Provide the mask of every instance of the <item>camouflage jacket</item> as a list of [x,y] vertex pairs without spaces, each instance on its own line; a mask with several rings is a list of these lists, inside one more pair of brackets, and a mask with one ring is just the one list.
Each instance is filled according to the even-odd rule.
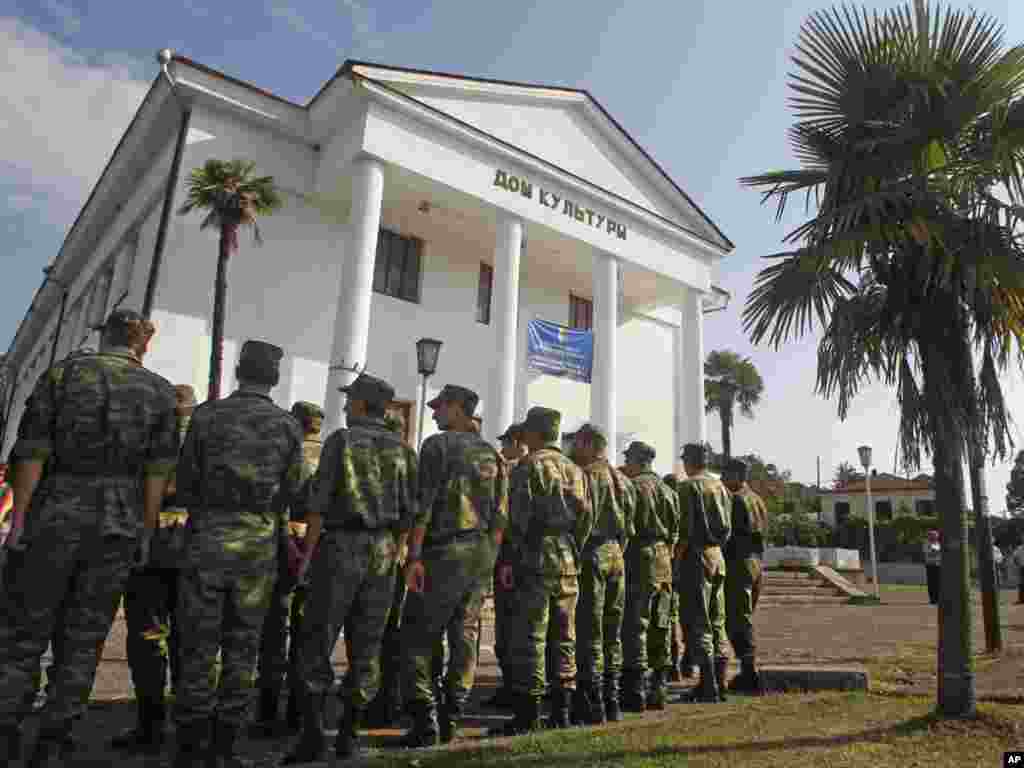
[[599,459],[583,469],[589,481],[594,512],[594,525],[587,547],[592,547],[609,540],[615,540],[623,545],[635,535],[635,517],[637,501],[637,492],[631,480],[623,473],[614,467],[605,459]]
[[135,537],[141,529],[143,506],[141,476],[168,476],[176,463],[177,447],[174,389],[168,381],[145,368],[127,351],[80,354],[59,362],[41,376],[27,402],[12,455],[14,460],[40,460],[47,466],[33,497],[32,513],[26,522],[26,537],[50,525],[58,525],[70,536],[67,521],[75,521],[103,535]]
[[[720,479],[701,473],[682,482],[678,494],[682,516],[687,522],[683,542],[687,545],[686,560],[690,563],[702,562],[705,574],[712,574],[724,570],[725,562],[721,547],[728,541],[731,523],[732,496]],[[703,498],[703,516],[700,502]]]
[[508,515],[508,477],[505,463],[494,448],[475,433],[447,431],[430,437],[422,444],[419,459],[420,502],[414,526],[426,528],[424,547],[445,545],[459,535],[474,531],[489,532],[506,528]]
[[371,529],[390,528],[400,532],[409,530],[417,513],[418,467],[416,455],[383,420],[349,418],[349,426],[330,435],[324,444],[317,473],[313,481],[315,490],[311,506],[323,516],[325,530],[359,526]]
[[303,440],[302,448],[303,466],[298,494],[290,503],[288,518],[292,521],[303,521],[307,514],[309,503],[313,496],[313,480],[318,469],[323,446],[323,443],[319,437],[306,436]]
[[641,546],[649,545],[655,542],[663,542],[671,549],[679,539],[679,509],[678,498],[671,488],[653,472],[645,471],[633,477],[632,482],[635,487],[637,499],[634,525],[635,529],[635,544]]
[[513,561],[522,567],[546,577],[578,575],[579,557],[593,527],[593,504],[585,473],[556,447],[545,447],[532,453],[520,461],[510,477],[508,542]]
[[300,427],[290,414],[277,406],[265,395],[237,390],[225,399],[205,402],[194,410],[178,466],[177,479],[178,502],[188,509],[191,534],[188,555],[195,562],[264,561],[275,557],[280,521],[275,511],[280,503],[294,499],[298,492],[303,473]]
[[767,525],[767,509],[763,500],[745,482],[739,491],[732,494],[731,517],[731,534],[724,553],[727,560],[739,560],[754,556],[761,556],[764,552],[763,534]]

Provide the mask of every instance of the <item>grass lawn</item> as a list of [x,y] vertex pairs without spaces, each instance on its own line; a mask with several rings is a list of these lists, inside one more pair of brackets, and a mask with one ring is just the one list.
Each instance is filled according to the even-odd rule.
[[727,705],[672,708],[664,713],[628,717],[623,723],[598,729],[575,728],[510,739],[476,741],[471,736],[450,748],[399,756],[383,754],[374,764],[396,768],[464,768],[495,765],[522,768],[589,768],[677,766],[783,768],[793,766],[829,766],[849,768],[963,766],[998,766],[1005,750],[1024,747],[1024,707],[982,704],[977,720],[944,722],[932,718],[932,699],[856,694],[808,694],[754,699],[734,696]]

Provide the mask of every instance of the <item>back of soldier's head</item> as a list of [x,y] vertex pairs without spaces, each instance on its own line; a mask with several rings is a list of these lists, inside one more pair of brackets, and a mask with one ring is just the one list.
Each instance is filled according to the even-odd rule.
[[105,348],[117,347],[130,349],[141,357],[147,350],[149,341],[155,333],[155,325],[135,310],[123,309],[115,309],[110,314],[101,329],[101,346]]

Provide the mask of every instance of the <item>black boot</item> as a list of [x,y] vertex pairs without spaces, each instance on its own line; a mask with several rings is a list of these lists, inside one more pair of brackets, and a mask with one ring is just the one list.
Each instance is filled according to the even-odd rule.
[[555,685],[553,688],[549,724],[550,728],[567,728],[571,726],[570,714],[570,710],[573,691],[565,688],[560,685]]
[[386,728],[392,726],[400,719],[399,696],[400,686],[398,676],[390,673],[386,678],[379,691],[367,709],[365,715],[366,725],[372,728]]
[[242,726],[217,721],[214,725],[213,741],[211,754],[216,760],[217,768],[253,768],[253,762],[240,756],[237,749]]
[[699,667],[700,678],[698,683],[687,696],[682,699],[685,703],[718,703],[720,699],[714,661],[702,661]]
[[399,746],[411,749],[433,747],[439,743],[439,729],[436,709],[435,705],[423,702],[415,701],[410,703],[410,708],[413,718],[413,726],[399,741]]
[[358,732],[365,716],[365,711],[349,703],[344,707],[344,712],[338,723],[338,733],[336,738],[335,749],[338,758],[345,759],[356,757],[358,753]]
[[259,693],[257,713],[255,720],[251,724],[249,728],[250,735],[254,738],[272,738],[278,735],[280,723],[278,719],[278,706],[280,691],[269,688],[260,688]]
[[69,728],[68,724],[62,724],[41,728],[38,735],[36,744],[31,756],[26,764],[26,768],[55,768],[64,764],[64,760],[73,748],[73,744],[69,742],[67,736]]
[[487,736],[513,736],[536,731],[542,729],[541,714],[541,698],[527,694],[513,693],[514,705],[514,716],[512,720],[489,730]]
[[514,705],[514,696],[510,690],[503,683],[491,698],[484,701],[483,706],[491,708],[502,709],[512,709]]
[[619,673],[612,673],[604,675],[603,688],[603,698],[605,718],[607,722],[620,722],[623,718],[619,697]]
[[22,744],[22,734],[20,726],[16,724],[13,724],[0,729],[0,763],[8,765],[21,758]]
[[590,717],[586,724],[591,725],[600,725],[604,723],[606,718],[605,707],[602,691],[602,686],[598,683],[591,683],[589,687],[587,695],[590,706]]
[[622,677],[621,710],[628,712],[644,712],[646,708],[646,670],[631,669],[623,672]]
[[726,683],[728,672],[728,658],[717,658],[715,661],[715,674],[718,690],[719,700],[723,702],[727,700],[727,688]]
[[302,725],[302,708],[301,703],[302,695],[301,691],[297,690],[293,687],[289,691],[286,709],[286,725],[289,731],[295,732],[300,730]]
[[572,699],[571,714],[570,718],[573,725],[588,725],[591,719],[592,707],[590,694],[591,686],[587,683],[578,682],[577,688],[572,694]]
[[110,747],[115,750],[133,753],[158,754],[162,749],[166,734],[165,727],[166,712],[163,697],[150,697],[137,697],[137,722],[135,726],[110,740]]
[[327,697],[321,693],[304,695],[302,700],[303,720],[302,734],[294,750],[285,757],[282,765],[291,765],[309,762],[319,762],[327,759],[327,752],[323,719],[323,713]]
[[733,680],[729,687],[731,692],[759,695],[762,691],[760,677],[757,671],[753,654],[741,659],[741,669],[739,674]]
[[465,698],[452,696],[448,694],[439,709],[439,727],[440,743],[447,744],[452,742],[456,736],[459,723],[465,710]]
[[648,693],[646,701],[648,710],[665,710],[667,703],[667,673],[663,670],[655,670],[652,674]]
[[176,731],[176,752],[172,768],[198,768],[204,764],[204,757],[210,733],[210,725],[208,720],[203,719],[192,723],[178,725]]

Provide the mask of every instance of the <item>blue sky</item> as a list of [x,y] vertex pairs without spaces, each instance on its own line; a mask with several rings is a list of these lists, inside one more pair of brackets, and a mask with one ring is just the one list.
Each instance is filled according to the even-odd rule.
[[[705,349],[731,349],[753,358],[767,386],[755,420],[737,419],[733,450],[757,452],[807,482],[814,482],[817,456],[825,484],[840,461],[856,461],[856,445],[871,442],[879,469],[893,470],[896,427],[895,397],[884,385],[866,388],[842,424],[833,403],[814,395],[815,338],[776,350],[752,346],[741,329],[740,312],[765,254],[780,250],[780,238],[800,221],[798,208],[781,225],[774,222],[774,208],[760,206],[758,193],[740,188],[737,177],[796,165],[788,148],[787,71],[800,25],[809,13],[830,5],[819,1],[688,0],[515,2],[505,0],[372,2],[368,0],[309,0],[305,2],[212,0],[112,3],[105,0],[0,0],[0,127],[0,225],[5,233],[0,306],[0,349],[6,349],[60,243],[156,72],[155,50],[165,47],[304,104],[347,58],[513,80],[587,88],[705,210],[738,246],[721,267],[717,280],[734,295],[730,310],[706,317]],[[1011,10],[1015,0],[979,0],[972,5],[1004,21],[1009,43],[1024,42],[1024,8]],[[992,510],[1001,511],[1009,467],[1007,463],[988,471]],[[1019,375],[1006,379],[1012,406],[1024,395]],[[717,419],[709,415],[709,437],[720,447]],[[1014,437],[1024,449],[1024,431]]]

